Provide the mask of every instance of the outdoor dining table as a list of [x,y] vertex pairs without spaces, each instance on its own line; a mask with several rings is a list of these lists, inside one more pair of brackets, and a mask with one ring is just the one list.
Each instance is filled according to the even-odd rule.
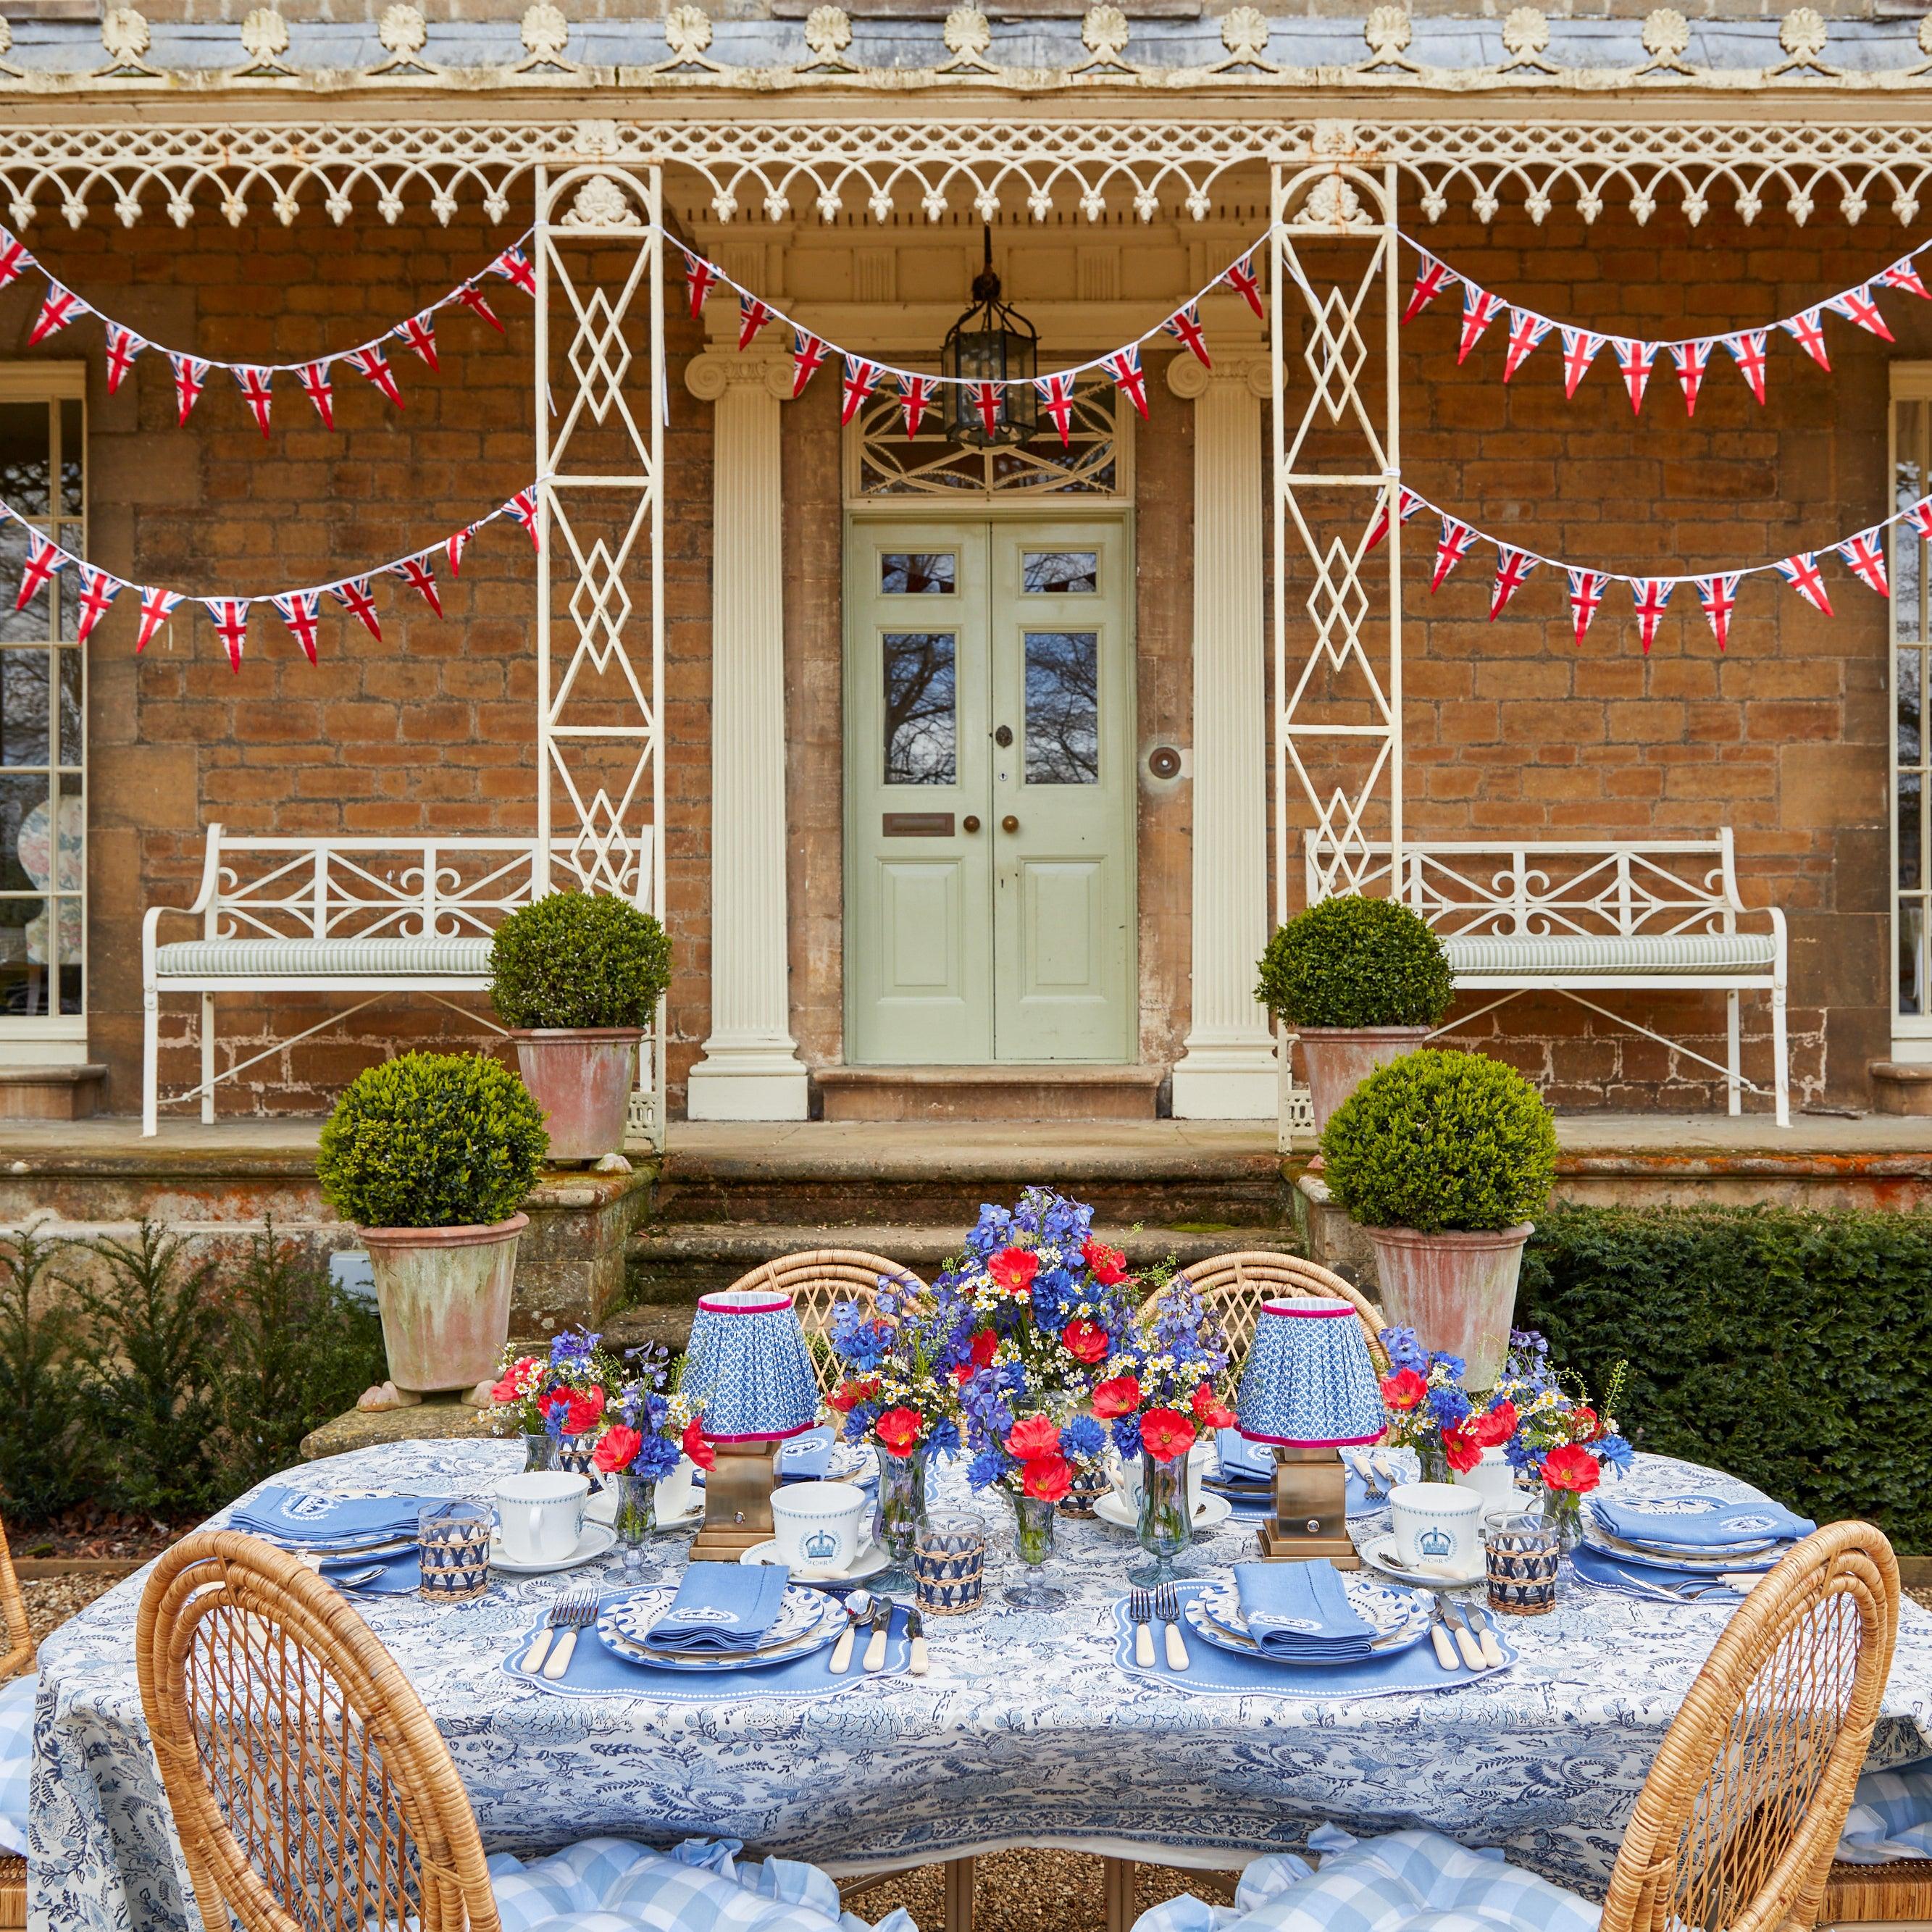
[[[640,1668],[626,1693],[562,1694],[509,1674],[549,1604],[571,1587],[623,1586],[615,1558],[555,1576],[496,1578],[479,1602],[440,1607],[408,1595],[364,1599],[361,1612],[406,1672],[447,1742],[490,1849],[528,1853],[602,1832],[670,1845],[692,1835],[720,1835],[844,1874],[1026,1845],[1056,1846],[1200,1868],[1228,1868],[1259,1852],[1299,1848],[1320,1822],[1370,1833],[1424,1824],[1599,1896],[1630,1808],[1662,1737],[1731,1610],[1707,1603],[1657,1603],[1575,1584],[1550,1616],[1496,1621],[1518,1660],[1481,1679],[1445,1672],[1432,1690],[1340,1701],[1305,1696],[1305,1672],[1276,1690],[1218,1694],[1181,1677],[1148,1680],[1121,1667],[1116,1616],[1134,1541],[1101,1522],[1062,1520],[1043,1580],[1066,1588],[1064,1610],[1021,1612],[999,1600],[1018,1572],[1009,1504],[994,1495],[970,1500],[988,1525],[987,1605],[970,1617],[930,1620],[928,1675],[850,1676],[814,1696],[772,1694],[755,1678],[662,1677]],[[182,1928],[195,1922],[138,1698],[134,1630],[145,1572],[117,1586],[42,1646],[32,1792],[28,1923],[34,1932]],[[278,1478],[310,1487],[485,1497],[522,1462],[519,1444],[420,1442],[363,1449]],[[1932,1754],[1932,1616],[1907,1603],[1870,1762],[1888,1766]],[[1640,1456],[1623,1484],[1633,1498],[1695,1488],[1738,1493],[1732,1479],[1662,1456]],[[1195,1568],[1220,1574],[1252,1552],[1253,1520],[1237,1516],[1188,1552]],[[673,1581],[685,1565],[688,1534],[664,1533],[649,1545],[643,1581]],[[968,1502],[961,1464],[935,1474],[934,1505]],[[1385,1510],[1351,1520],[1358,1542],[1388,1523]]]

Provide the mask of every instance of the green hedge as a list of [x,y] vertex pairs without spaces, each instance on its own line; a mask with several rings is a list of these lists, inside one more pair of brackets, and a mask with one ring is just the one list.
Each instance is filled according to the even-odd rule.
[[1619,1420],[1641,1448],[1684,1456],[1727,1470],[1821,1522],[1859,1516],[1881,1525],[1901,1552],[1932,1554],[1932,1214],[1816,1214],[1778,1209],[1605,1210],[1558,1206],[1543,1217],[1526,1252],[1517,1321],[1548,1336],[1555,1359],[1600,1388],[1618,1360],[1629,1365]]

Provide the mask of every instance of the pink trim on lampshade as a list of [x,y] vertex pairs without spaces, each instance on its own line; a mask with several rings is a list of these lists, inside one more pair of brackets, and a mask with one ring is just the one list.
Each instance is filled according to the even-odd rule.
[[1348,1302],[1312,1303],[1304,1298],[1296,1298],[1292,1300],[1264,1303],[1258,1311],[1258,1315],[1295,1317],[1300,1318],[1346,1318],[1355,1316],[1358,1312]]
[[1276,1446],[1306,1448],[1316,1448],[1367,1446],[1382,1442],[1387,1430],[1377,1431],[1374,1435],[1354,1438],[1293,1438],[1254,1434],[1246,1430],[1238,1428],[1237,1432],[1247,1440]]
[[819,1426],[815,1421],[808,1421],[782,1432],[761,1432],[755,1434],[716,1435],[700,1430],[703,1439],[712,1444],[729,1444],[757,1442],[782,1442],[811,1431]]
[[715,1314],[734,1316],[773,1314],[790,1310],[794,1305],[794,1298],[787,1295],[777,1300],[755,1303],[731,1303],[710,1297],[701,1297],[697,1306]]

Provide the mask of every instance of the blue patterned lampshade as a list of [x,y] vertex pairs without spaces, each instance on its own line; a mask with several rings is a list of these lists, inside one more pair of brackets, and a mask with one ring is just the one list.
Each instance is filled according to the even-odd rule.
[[1378,1442],[1384,1432],[1386,1417],[1376,1370],[1354,1307],[1342,1300],[1298,1297],[1265,1304],[1261,1307],[1237,1395],[1238,1424],[1240,1434],[1253,1441],[1294,1448],[1336,1448]]
[[704,1401],[703,1430],[706,1438],[718,1442],[772,1440],[795,1436],[815,1425],[819,1395],[810,1356],[792,1297],[768,1290],[734,1289],[700,1298],[692,1324],[683,1386]]

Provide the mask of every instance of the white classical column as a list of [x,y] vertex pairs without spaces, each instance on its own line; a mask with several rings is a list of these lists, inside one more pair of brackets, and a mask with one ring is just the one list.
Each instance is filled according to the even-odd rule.
[[1261,406],[1269,386],[1265,361],[1218,361],[1211,373],[1190,356],[1174,357],[1167,380],[1174,394],[1194,401],[1195,499],[1194,541],[1191,1026],[1172,1076],[1172,1112],[1184,1119],[1274,1119],[1279,1106],[1274,1033],[1265,1010],[1253,998],[1258,959],[1268,939],[1266,764],[1268,722],[1264,675],[1264,484]]
[[688,1114],[692,1120],[806,1120],[808,1114],[807,1074],[789,1031],[780,404],[790,391],[789,366],[769,357],[704,352],[689,363],[686,380],[693,394],[713,404],[714,477],[712,754],[711,1032],[688,1078]]

